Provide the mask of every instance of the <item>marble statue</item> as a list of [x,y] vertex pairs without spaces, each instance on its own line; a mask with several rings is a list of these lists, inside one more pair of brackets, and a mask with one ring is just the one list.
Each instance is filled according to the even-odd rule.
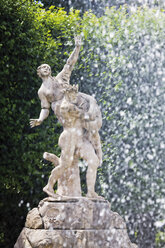
[[59,145],[61,148],[61,155],[58,159],[54,154],[44,153],[44,158],[52,162],[55,166],[51,173],[48,183],[43,190],[50,196],[56,197],[55,196],[53,187],[56,181],[58,181],[58,187],[57,194],[67,196],[81,196],[81,190],[78,166],[79,158],[84,160],[88,163],[88,168],[86,177],[88,193],[87,192],[87,197],[93,198],[98,197],[94,189],[95,185],[97,169],[102,162],[102,153],[99,132],[98,132],[102,124],[102,119],[100,110],[94,97],[88,95],[77,91],[79,87],[70,85],[70,79],[71,73],[76,62],[80,51],[81,41],[80,37],[75,37],[75,48],[64,66],[63,70],[55,77],[51,77],[51,69],[49,65],[43,64],[37,68],[37,73],[42,80],[42,84],[38,92],[39,97],[41,101],[41,111],[38,119],[31,119],[30,122],[31,128],[40,125],[48,116],[50,107],[51,107],[64,129],[59,139]]
[[[139,248],[134,244],[132,244],[128,236],[125,222],[118,214],[110,210],[110,203],[102,197],[99,197],[95,191],[95,185],[97,168],[102,162],[102,155],[100,138],[98,133],[102,123],[101,113],[95,99],[91,96],[82,93],[78,91],[78,86],[69,84],[72,69],[77,60],[80,49],[81,41],[79,37],[75,37],[75,48],[63,69],[56,77],[52,77],[50,66],[46,64],[39,66],[37,71],[42,80],[42,84],[38,92],[39,97],[41,101],[41,110],[39,118],[30,120],[31,127],[39,126],[48,116],[51,107],[63,127],[63,131],[59,138],[59,145],[61,149],[61,153],[60,157],[45,151],[43,157],[47,160],[52,162],[54,166],[47,184],[42,190],[47,193],[48,197],[41,200],[37,207],[29,211],[26,219],[25,226],[22,230],[15,244],[14,248],[81,248],[98,248],[102,247],[117,248]],[[78,163],[81,158],[88,164],[86,179],[88,191],[86,197],[81,197],[81,189]],[[55,195],[54,191],[54,185],[57,181],[58,187]]]

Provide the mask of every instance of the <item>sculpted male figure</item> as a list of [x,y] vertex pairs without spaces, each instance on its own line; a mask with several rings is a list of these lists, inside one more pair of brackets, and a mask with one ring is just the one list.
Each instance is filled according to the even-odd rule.
[[[63,99],[57,110],[58,113],[61,117],[63,124],[64,129],[59,139],[59,145],[61,148],[61,154],[58,166],[53,169],[49,178],[48,183],[43,189],[47,194],[51,196],[55,196],[53,188],[56,182],[65,172],[65,171],[69,169],[75,161],[81,158],[87,162],[88,166],[86,178],[87,184],[87,191],[88,189],[87,197],[94,198],[99,197],[95,191],[95,185],[97,169],[99,165],[99,160],[90,141],[84,137],[84,133],[82,125],[81,118],[82,110],[76,106],[76,100],[78,92],[78,88],[75,86],[70,86],[66,91]],[[74,175],[74,169],[73,172]]]
[[37,126],[39,125],[48,117],[49,113],[50,106],[52,106],[53,111],[54,110],[54,106],[56,102],[62,100],[63,96],[64,90],[69,83],[70,79],[71,73],[76,62],[77,61],[80,50],[81,45],[81,41],[79,37],[75,37],[75,48],[71,55],[64,66],[63,70],[55,77],[51,77],[51,69],[49,65],[45,64],[43,64],[37,68],[37,73],[42,80],[42,84],[39,90],[38,91],[38,95],[41,101],[41,110],[40,115],[38,119],[31,119],[30,122],[31,127]]

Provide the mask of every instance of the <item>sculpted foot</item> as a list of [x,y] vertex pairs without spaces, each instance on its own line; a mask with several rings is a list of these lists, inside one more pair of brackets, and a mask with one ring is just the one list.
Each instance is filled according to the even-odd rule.
[[51,189],[46,185],[43,189],[43,191],[49,196],[54,197],[57,195],[55,194],[53,189]]
[[86,196],[87,198],[91,198],[104,199],[104,198],[100,196],[95,192],[88,192]]

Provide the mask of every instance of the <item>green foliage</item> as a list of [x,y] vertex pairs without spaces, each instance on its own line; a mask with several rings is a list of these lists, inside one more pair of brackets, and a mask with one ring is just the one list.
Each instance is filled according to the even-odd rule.
[[165,246],[165,232],[161,232],[161,231],[157,233],[156,236],[156,247],[159,248],[163,247],[164,244]]
[[[131,0],[106,0],[99,0],[101,1],[95,0],[67,0],[63,1],[57,0],[41,0],[41,1],[44,5],[45,8],[49,8],[51,5],[55,5],[57,7],[63,7],[68,13],[71,8],[72,8],[80,10],[81,15],[82,15],[87,11],[92,10],[93,13],[98,16],[102,16],[104,14],[107,7],[111,8],[112,6],[116,6],[114,7],[119,8],[125,4],[135,6],[140,6],[144,4],[144,1],[140,0],[135,0],[137,1]],[[165,5],[164,0],[156,0],[152,1],[150,0],[146,0],[145,3],[146,5],[147,3],[149,7],[154,7],[158,6],[162,8],[165,7]]]
[[40,126],[30,130],[29,121],[30,118],[38,118],[40,111],[40,102],[37,95],[41,82],[36,73],[36,69],[41,63],[45,62],[50,64],[55,75],[61,70],[69,54],[63,55],[63,49],[69,53],[73,48],[73,44],[67,42],[73,40],[75,29],[75,23],[79,23],[78,11],[71,11],[68,16],[63,9],[55,10],[52,6],[47,12],[38,4],[31,1],[23,0],[10,0],[6,1],[2,0],[0,3],[0,8],[1,12],[0,17],[1,22],[0,31],[0,51],[1,59],[0,64],[1,68],[0,75],[0,82],[1,94],[0,98],[1,104],[1,114],[0,118],[1,126],[0,132],[1,142],[1,172],[0,176],[1,198],[0,212],[1,216],[0,239],[0,247],[13,247],[13,246],[24,224],[25,218],[28,210],[37,205],[44,196],[42,189],[47,182],[49,174],[51,170],[51,165],[42,163],[42,155],[44,151],[52,152],[59,156],[58,138],[61,129],[52,112],[49,118]]
[[[36,95],[41,83],[36,74],[36,68],[42,63],[49,63],[55,75],[60,71],[73,48],[73,38],[75,34],[81,33],[83,37],[83,48],[80,54],[80,58],[73,72],[71,80],[72,84],[79,84],[80,91],[93,95],[97,98],[103,113],[103,127],[101,133],[103,143],[104,163],[98,172],[97,188],[112,204],[112,208],[128,219],[128,227],[131,238],[143,247],[143,243],[149,246],[154,243],[156,231],[154,223],[163,213],[161,206],[156,200],[164,198],[163,183],[163,146],[162,139],[164,132],[162,122],[164,114],[162,106],[164,89],[162,76],[159,72],[163,65],[161,52],[164,46],[164,35],[163,30],[165,26],[164,12],[157,9],[141,8],[132,10],[126,7],[107,9],[106,14],[99,18],[91,12],[87,12],[80,18],[81,12],[72,10],[67,14],[64,9],[52,7],[46,10],[39,4],[29,0],[1,0],[0,5],[1,15],[0,40],[1,68],[0,75],[1,127],[0,131],[1,143],[1,173],[0,177],[1,197],[0,210],[1,208],[0,246],[9,248],[13,246],[22,228],[28,210],[37,204],[44,196],[42,189],[47,182],[48,176],[51,170],[51,165],[42,162],[42,153],[46,151],[59,155],[60,151],[57,144],[61,128],[52,113],[42,125],[33,129],[29,128],[29,119],[38,117],[40,110],[40,102]],[[84,191],[86,189],[83,177],[82,182]],[[155,151],[157,155],[155,159],[151,159]],[[160,93],[155,89],[160,88]],[[84,175],[84,169],[80,172]]]

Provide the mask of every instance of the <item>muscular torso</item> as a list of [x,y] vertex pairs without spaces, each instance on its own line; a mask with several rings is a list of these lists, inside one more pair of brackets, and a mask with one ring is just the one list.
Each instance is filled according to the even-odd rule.
[[59,107],[59,109],[61,120],[64,130],[59,139],[59,145],[62,149],[63,148],[66,146],[67,143],[68,147],[74,146],[75,148],[78,147],[78,144],[82,143],[83,137],[83,133],[84,131],[82,125],[80,117],[79,119],[80,110],[73,104],[69,102],[64,99]]

